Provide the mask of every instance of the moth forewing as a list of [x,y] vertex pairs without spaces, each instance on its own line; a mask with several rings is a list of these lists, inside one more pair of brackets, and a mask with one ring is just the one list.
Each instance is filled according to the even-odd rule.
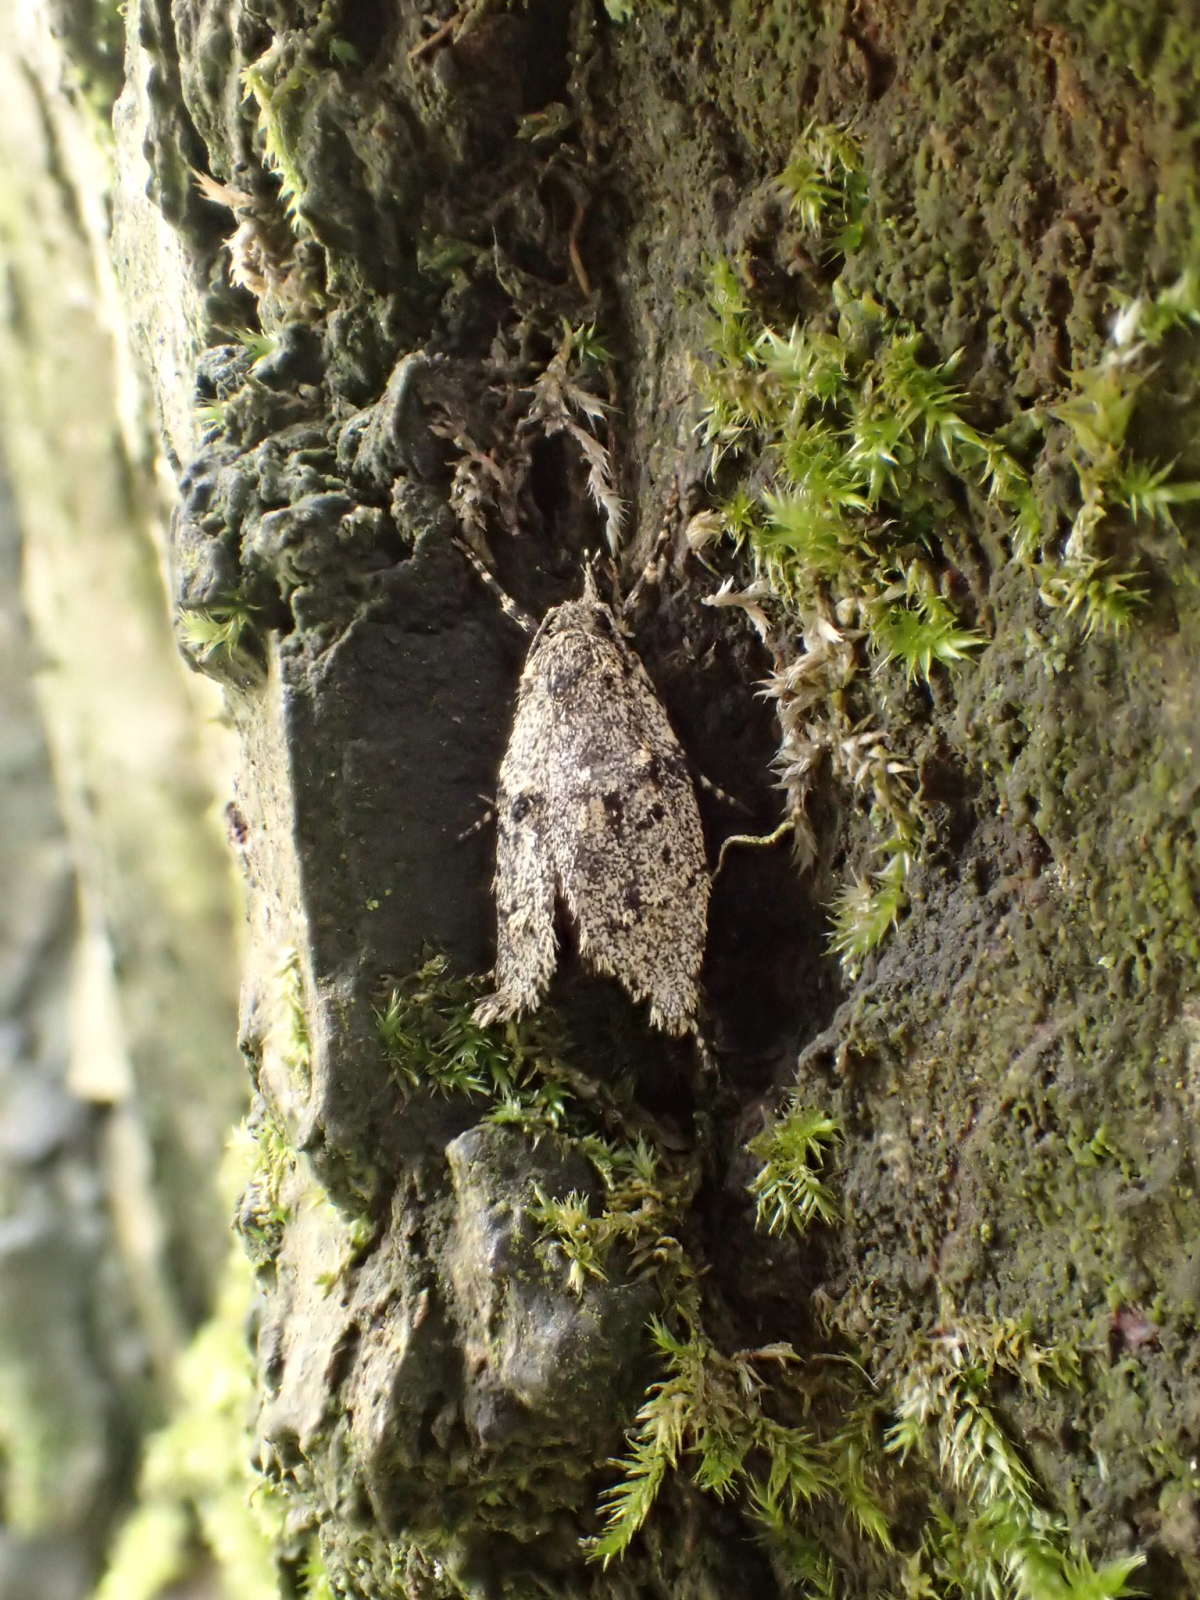
[[677,1035],[695,1029],[706,932],[709,880],[696,797],[685,758],[647,672],[621,633],[612,610],[598,598],[589,571],[582,600],[562,603],[546,615],[531,645],[522,671],[512,731],[500,771],[495,894],[498,916],[496,991],[480,1003],[475,1016],[483,1023],[518,1014],[539,1004],[556,964],[555,903],[563,904],[576,930],[581,958],[590,969],[614,977],[637,1002],[649,1002],[652,1024]]

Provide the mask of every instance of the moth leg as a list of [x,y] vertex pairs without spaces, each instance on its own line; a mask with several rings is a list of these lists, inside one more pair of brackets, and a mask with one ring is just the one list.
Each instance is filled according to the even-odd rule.
[[703,772],[693,769],[691,774],[696,784],[724,804],[732,809],[748,814],[750,809],[744,802],[709,778]]
[[479,817],[456,836],[456,843],[463,843],[488,827],[494,820],[497,814],[495,798],[482,794],[477,796],[485,808]]
[[676,529],[676,522],[680,504],[680,492],[677,478],[673,483],[664,509],[662,522],[642,571],[623,602],[621,609],[622,620],[630,616],[646,589],[660,585],[666,569]]
[[494,974],[496,989],[476,1005],[473,1018],[481,1026],[520,1015],[537,1007],[558,964],[555,926],[556,876],[551,855],[543,839],[538,814],[540,806],[527,795],[504,796],[499,807],[495,889],[497,913],[497,952]]

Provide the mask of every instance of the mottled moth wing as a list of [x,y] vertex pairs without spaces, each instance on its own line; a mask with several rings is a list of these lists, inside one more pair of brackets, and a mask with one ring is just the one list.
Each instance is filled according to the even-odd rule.
[[483,1025],[536,1008],[553,974],[557,959],[555,924],[556,881],[548,817],[548,798],[543,785],[530,785],[525,774],[535,769],[543,736],[526,695],[519,693],[512,733],[499,776],[496,806],[496,863],[493,889],[497,915],[496,991],[477,1005],[474,1018]]
[[694,1023],[699,1002],[698,979],[704,951],[709,884],[699,816],[688,766],[641,662],[624,648],[611,666],[621,674],[615,692],[610,692],[608,664],[591,680],[599,695],[593,716],[573,719],[562,727],[562,758],[555,764],[552,802],[571,823],[554,837],[557,884],[577,932],[581,957],[589,967],[617,978],[636,1001],[649,1001],[652,1024],[666,1032],[681,1035]]
[[555,965],[554,904],[560,900],[572,919],[585,965],[616,978],[636,1001],[649,1001],[652,1023],[664,1031],[680,1035],[695,1024],[706,930],[709,883],[699,814],[687,764],[648,675],[636,655],[622,639],[610,608],[590,595],[549,612],[530,649],[518,694],[513,730],[499,777],[496,891],[498,914],[497,991],[477,1008],[481,1021],[511,1015],[537,1005]]

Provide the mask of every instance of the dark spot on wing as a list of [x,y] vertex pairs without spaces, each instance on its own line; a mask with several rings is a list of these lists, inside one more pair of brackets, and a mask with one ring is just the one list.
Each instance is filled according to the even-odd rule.
[[545,681],[549,694],[554,697],[561,697],[574,688],[588,673],[588,664],[575,658],[563,661],[557,661],[551,670],[545,673]]

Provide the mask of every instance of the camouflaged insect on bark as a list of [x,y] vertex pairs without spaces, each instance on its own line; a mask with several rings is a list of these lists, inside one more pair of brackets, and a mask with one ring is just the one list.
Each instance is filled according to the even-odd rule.
[[581,958],[592,970],[615,977],[636,1001],[649,1001],[651,1023],[670,1034],[695,1030],[710,885],[697,802],[686,760],[645,668],[621,634],[616,615],[598,596],[590,570],[582,597],[547,612],[530,645],[520,682],[512,731],[499,774],[495,889],[498,923],[495,992],[479,1003],[475,1015],[484,1024],[537,1007],[556,967],[555,907],[561,901],[576,932]]

